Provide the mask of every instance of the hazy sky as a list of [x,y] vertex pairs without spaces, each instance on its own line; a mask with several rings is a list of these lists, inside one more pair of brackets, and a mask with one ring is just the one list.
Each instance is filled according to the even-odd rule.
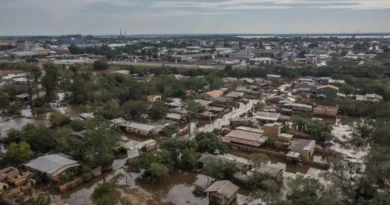
[[303,33],[390,32],[390,0],[0,0],[0,35],[29,35],[48,34],[52,35],[63,34],[119,34],[120,29],[126,30],[127,34],[148,34],[234,33]]

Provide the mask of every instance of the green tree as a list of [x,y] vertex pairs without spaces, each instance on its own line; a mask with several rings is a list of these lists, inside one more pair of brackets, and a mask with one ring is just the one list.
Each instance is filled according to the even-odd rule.
[[49,196],[47,195],[42,194],[38,195],[35,199],[34,197],[33,204],[34,205],[49,205],[51,201]]
[[227,161],[219,160],[211,160],[204,165],[204,170],[206,174],[216,179],[220,180],[229,179],[229,180],[232,179],[234,174],[238,171],[239,171],[236,166],[232,163]]
[[109,182],[107,183],[99,184],[94,190],[91,196],[91,198],[94,204],[99,205],[108,205],[112,204],[113,201],[117,201],[114,199],[112,199],[116,196],[114,194],[116,190],[115,189],[115,184]]
[[41,82],[42,86],[46,92],[45,100],[48,102],[55,100],[57,98],[55,90],[56,91],[57,90],[59,81],[60,81],[60,74],[58,66],[52,63],[46,63],[43,66],[45,71],[45,75],[42,78]]
[[158,100],[154,102],[151,107],[148,111],[148,117],[152,120],[154,121],[163,119],[166,115],[168,111],[164,104],[165,103],[161,100]]
[[193,100],[187,100],[185,104],[187,111],[186,119],[188,123],[189,135],[190,137],[191,135],[191,122],[192,122],[198,119],[199,113],[200,113],[205,109],[198,103],[197,103]]
[[101,60],[96,60],[93,65],[93,68],[96,70],[104,70],[108,69],[108,64],[107,60],[103,59]]
[[250,155],[249,160],[250,160],[252,164],[253,163],[255,167],[259,167],[262,163],[265,163],[269,161],[269,159],[268,155],[259,153],[254,153]]
[[217,135],[218,134],[213,133],[209,133],[201,132],[196,135],[195,139],[198,145],[198,152],[205,153],[205,152],[210,153],[224,153],[226,149],[226,145],[221,141]]
[[134,120],[142,118],[141,117],[141,115],[147,111],[147,104],[143,101],[127,101],[123,106],[124,112],[126,116],[126,118]]
[[85,160],[89,160],[97,165],[102,165],[105,163],[111,162],[114,158],[114,153],[119,144],[120,137],[116,135],[111,124],[111,122],[100,117],[96,117],[87,122],[87,131],[85,135],[85,141],[87,145],[85,156],[84,154]]
[[148,181],[153,183],[162,181],[164,177],[168,176],[169,169],[164,165],[159,163],[154,162],[152,163],[151,163],[149,167],[144,173],[144,178],[145,176],[148,180]]
[[19,144],[15,143],[16,142],[11,143],[3,159],[11,165],[15,166],[19,166],[24,163],[26,162],[34,157],[34,153],[31,149],[30,145],[27,143],[23,141],[19,142]]
[[185,169],[190,170],[194,168],[199,157],[199,155],[194,151],[196,150],[190,149],[184,149],[181,154],[181,165],[182,169]]

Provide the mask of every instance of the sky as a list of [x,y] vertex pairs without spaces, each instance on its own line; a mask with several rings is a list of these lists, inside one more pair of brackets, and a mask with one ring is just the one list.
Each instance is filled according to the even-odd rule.
[[390,0],[0,0],[0,35],[38,35],[91,34],[96,35],[119,34],[120,29],[125,30],[127,35],[144,34],[221,34],[225,33],[246,34],[291,34],[314,33],[353,33],[390,32]]

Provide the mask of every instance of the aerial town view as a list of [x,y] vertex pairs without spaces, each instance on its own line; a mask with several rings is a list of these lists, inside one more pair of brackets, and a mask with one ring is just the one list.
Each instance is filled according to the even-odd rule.
[[[0,205],[390,205],[390,29],[390,4],[388,0],[342,0],[335,2],[312,0],[214,0],[206,1],[124,0],[110,1],[106,0],[70,1],[66,5],[56,0],[42,0],[34,2],[38,8],[32,9],[32,1],[2,1],[0,11],[0,25]],[[23,12],[23,19],[14,15]]]

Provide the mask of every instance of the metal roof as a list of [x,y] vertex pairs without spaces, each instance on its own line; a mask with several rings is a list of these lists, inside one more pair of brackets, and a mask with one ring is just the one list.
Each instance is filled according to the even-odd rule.
[[131,122],[130,125],[127,125],[131,128],[137,129],[139,130],[146,131],[148,132],[153,130],[156,126],[155,126],[144,124],[137,123]]
[[65,157],[59,154],[50,154],[52,155],[47,155],[40,157],[37,158],[24,165],[35,170],[46,173],[51,175],[60,169],[66,166],[72,166],[70,167],[79,166],[78,162]]
[[298,140],[294,140],[290,146],[288,148],[290,151],[291,149],[298,150],[309,150],[313,145],[314,144],[315,146],[316,141],[314,140],[310,140],[296,139]]
[[206,189],[205,192],[216,192],[228,198],[231,198],[239,189],[239,187],[227,180],[221,180],[223,181],[218,181],[214,182],[211,186]]

